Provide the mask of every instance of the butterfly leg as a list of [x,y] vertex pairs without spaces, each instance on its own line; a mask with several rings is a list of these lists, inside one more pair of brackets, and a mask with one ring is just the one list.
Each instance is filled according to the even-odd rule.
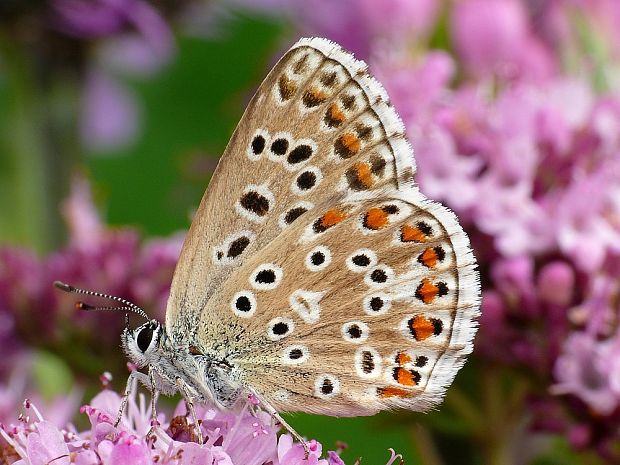
[[307,443],[303,437],[285,421],[275,408],[270,404],[261,396],[253,390],[250,390],[251,395],[253,395],[260,403],[262,408],[268,413],[288,431],[296,440],[300,442],[303,447],[305,452],[306,458],[309,456],[310,451]]
[[153,392],[153,385],[151,381],[147,375],[138,371],[132,371],[129,376],[127,380],[125,391],[121,401],[121,405],[114,424],[115,428],[120,423],[123,414],[127,406],[129,396],[132,390],[134,379],[140,382],[143,384]]
[[154,373],[153,369],[149,369],[149,379],[151,394],[151,426],[147,435],[147,437],[154,435],[155,430],[159,424],[157,418],[157,414],[156,405],[159,393],[155,388],[156,385],[153,377]]
[[191,394],[189,391],[187,384],[182,378],[176,378],[175,382],[186,403],[186,408],[190,414],[198,435],[198,443],[203,445],[203,438],[201,429],[196,414]]

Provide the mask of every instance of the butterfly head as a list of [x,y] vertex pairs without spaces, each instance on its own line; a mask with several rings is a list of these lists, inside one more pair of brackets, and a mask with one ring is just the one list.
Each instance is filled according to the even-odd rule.
[[[131,361],[141,368],[149,364],[157,358],[156,354],[164,337],[164,328],[156,319],[150,319],[144,310],[136,305],[122,298],[98,292],[81,289],[58,281],[53,284],[59,289],[69,293],[80,294],[111,300],[119,304],[111,306],[94,306],[80,301],[76,303],[76,308],[80,310],[95,311],[120,311],[125,313],[126,317],[126,327],[121,336],[123,349]],[[129,322],[128,313],[135,313],[147,320],[145,323],[133,330],[129,328]]]
[[141,368],[149,364],[155,358],[163,338],[164,329],[158,321],[153,319],[134,329],[126,327],[121,336],[123,349],[131,361]]

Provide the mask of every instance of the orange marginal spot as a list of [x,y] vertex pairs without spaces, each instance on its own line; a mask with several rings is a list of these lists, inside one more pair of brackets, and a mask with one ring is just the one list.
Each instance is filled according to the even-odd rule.
[[312,108],[317,106],[324,102],[327,98],[327,94],[319,89],[315,88],[311,88],[305,92],[302,99],[306,107]]
[[350,152],[355,153],[359,152],[361,147],[360,142],[357,136],[351,133],[345,133],[340,139],[345,148]]
[[412,362],[412,359],[407,353],[403,352],[399,352],[396,356],[396,363],[401,366],[402,366],[408,363]]
[[409,398],[414,396],[414,392],[408,391],[403,389],[391,387],[385,387],[383,388],[378,388],[377,391],[379,396],[383,398],[397,397],[402,398]]
[[327,98],[327,94],[321,90],[316,88],[312,88],[309,92],[312,97],[318,100],[324,101]]
[[371,187],[373,183],[371,172],[371,167],[368,163],[362,162],[357,163],[353,166],[357,173],[357,178],[362,185],[367,188]]
[[381,208],[375,208],[368,210],[364,218],[364,227],[371,229],[376,230],[380,229],[384,227],[388,224],[388,214]]
[[402,385],[409,386],[414,386],[418,383],[414,376],[414,372],[409,371],[401,367],[397,367],[394,371],[395,378],[398,383]]
[[440,292],[440,287],[432,283],[429,278],[424,278],[421,283],[416,290],[415,295],[418,299],[422,300],[426,304],[430,304]]
[[346,118],[344,114],[337,104],[333,103],[329,108],[329,117],[330,119],[338,124],[340,124],[345,121]]
[[419,261],[424,265],[429,268],[434,268],[439,260],[438,254],[434,248],[427,248],[422,254],[419,258]]
[[432,321],[424,316],[419,315],[410,319],[408,323],[409,324],[409,328],[412,334],[417,341],[421,341],[425,340],[434,334],[435,328]]
[[371,188],[374,183],[373,176],[373,169],[370,163],[366,162],[357,162],[346,171],[346,178],[350,188],[356,191],[365,190]]
[[425,242],[427,238],[425,234],[421,230],[416,227],[411,226],[406,224],[401,227],[401,242]]
[[344,220],[346,218],[346,214],[344,211],[336,209],[331,209],[326,212],[320,219],[320,225],[324,228],[328,228],[337,224]]

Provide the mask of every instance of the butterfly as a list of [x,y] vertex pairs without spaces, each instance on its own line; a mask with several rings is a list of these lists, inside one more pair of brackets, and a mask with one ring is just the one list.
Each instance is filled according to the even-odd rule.
[[[414,182],[415,160],[402,123],[382,86],[369,73],[368,66],[334,43],[320,37],[300,39],[276,64],[251,100],[220,161],[193,220],[174,273],[164,324],[150,319],[137,306],[118,298],[122,310],[138,312],[148,321],[134,330],[126,328],[122,335],[123,347],[131,361],[148,372],[133,371],[128,382],[125,400],[134,377],[157,393],[182,393],[193,415],[193,404],[208,402],[228,410],[251,396],[297,438],[303,440],[279,413],[296,411],[335,416],[371,415],[390,408],[425,411],[439,403],[472,348],[480,305],[479,274],[467,237],[453,212],[425,197]],[[61,290],[89,293],[60,283]]]

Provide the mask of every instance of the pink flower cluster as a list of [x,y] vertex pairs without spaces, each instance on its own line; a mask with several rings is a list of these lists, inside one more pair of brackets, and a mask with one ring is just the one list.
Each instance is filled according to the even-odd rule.
[[[87,315],[82,311],[74,311],[75,296],[59,292],[52,285],[55,280],[61,280],[84,288],[103,289],[112,294],[125,296],[146,308],[153,317],[163,318],[167,298],[174,268],[182,245],[183,234],[164,239],[154,239],[142,242],[136,230],[130,229],[112,229],[102,224],[92,201],[88,184],[83,179],[75,178],[72,194],[63,209],[70,233],[70,245],[41,259],[26,249],[0,248],[0,345],[0,352],[5,355],[0,360],[0,373],[6,374],[15,364],[13,355],[26,347],[55,347],[65,361],[75,367],[89,367],[100,372],[119,363],[118,356],[106,349],[118,345],[119,335],[123,327],[123,319],[117,314],[98,312]],[[79,358],[89,356],[88,361]],[[95,361],[101,364],[94,366]]]
[[[116,428],[114,423],[121,401],[119,395],[109,390],[104,390],[79,411],[88,416],[91,428],[80,432],[71,424],[64,427],[46,419],[29,399],[24,402],[25,413],[19,416],[18,424],[0,426],[0,434],[6,442],[3,450],[4,458],[11,462],[21,459],[22,463],[66,465],[116,465],[129,464],[136,465],[159,464],[190,465],[260,465],[268,463],[275,465],[345,465],[336,452],[329,451],[326,458],[322,458],[322,445],[314,440],[308,442],[310,452],[307,458],[303,446],[294,442],[289,434],[277,435],[278,428],[267,413],[258,411],[254,416],[245,406],[239,413],[222,412],[210,407],[198,407],[197,415],[204,438],[203,444],[197,443],[194,425],[188,423],[184,402],[178,405],[168,422],[162,413],[158,413],[158,425],[151,434],[151,407],[143,395],[130,397],[127,410]],[[395,464],[401,457],[393,453],[387,465]]]

